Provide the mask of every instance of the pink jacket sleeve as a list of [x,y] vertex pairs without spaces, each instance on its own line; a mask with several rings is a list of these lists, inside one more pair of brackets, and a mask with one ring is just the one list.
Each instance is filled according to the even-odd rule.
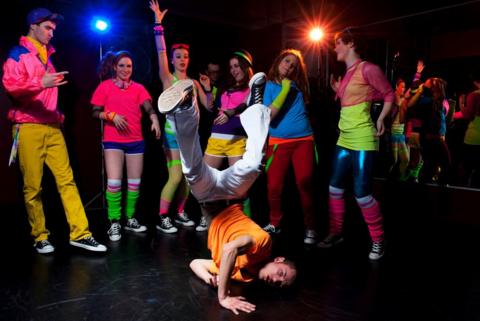
[[10,58],[4,63],[3,70],[4,73],[2,81],[7,92],[15,98],[20,99],[24,97],[34,96],[40,93],[44,88],[41,81],[42,77],[38,75],[29,75],[22,61],[18,62],[11,58]]

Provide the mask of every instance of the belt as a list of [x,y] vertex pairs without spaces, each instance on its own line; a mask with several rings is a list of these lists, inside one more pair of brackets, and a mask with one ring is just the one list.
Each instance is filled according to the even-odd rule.
[[227,200],[207,201],[203,202],[199,202],[199,204],[203,207],[218,207],[216,208],[223,207],[227,207],[231,205],[242,203],[243,203],[243,200],[241,199],[229,199]]
[[200,202],[200,204],[203,215],[206,215],[212,217],[216,215],[228,207],[232,205],[241,203],[244,201],[240,199],[231,199],[229,200],[224,200],[212,201]]

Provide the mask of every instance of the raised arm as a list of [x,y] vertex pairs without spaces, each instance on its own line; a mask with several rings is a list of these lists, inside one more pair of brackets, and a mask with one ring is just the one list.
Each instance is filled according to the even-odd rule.
[[249,313],[255,310],[255,305],[248,302],[242,297],[233,297],[229,296],[229,288],[231,276],[237,256],[245,253],[250,247],[254,245],[254,239],[249,235],[243,235],[228,243],[223,246],[222,256],[220,266],[218,278],[218,300],[221,305],[237,314],[239,310]]
[[163,27],[161,24],[164,16],[168,10],[168,9],[161,11],[157,0],[150,0],[149,5],[150,9],[154,12],[155,16],[155,25],[154,30],[157,53],[159,68],[159,76],[165,89],[171,86],[173,82],[173,76],[170,72],[169,69],[167,51],[164,35]]

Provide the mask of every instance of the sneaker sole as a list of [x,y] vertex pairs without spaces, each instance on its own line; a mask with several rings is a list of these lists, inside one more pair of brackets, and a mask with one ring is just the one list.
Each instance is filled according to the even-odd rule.
[[208,227],[202,227],[198,226],[194,229],[199,232],[203,232],[208,230]]
[[186,227],[191,227],[195,225],[196,224],[192,221],[186,222],[180,221],[175,219],[175,223],[179,224]]
[[164,233],[169,234],[173,234],[177,232],[179,230],[175,228],[176,229],[169,229],[167,230],[162,228],[157,225],[156,228],[158,230]]
[[145,232],[147,230],[146,226],[143,226],[139,228],[133,228],[125,226],[124,229],[129,231],[138,232],[136,233]]
[[308,244],[309,245],[314,244],[316,243],[316,239],[312,238],[305,238],[304,240],[304,244]]
[[194,86],[193,80],[187,79],[185,80],[181,80],[176,83],[172,86],[164,91],[159,97],[157,102],[159,112],[163,114],[167,113],[171,111],[184,99],[185,95],[185,91],[189,88]]
[[383,253],[380,255],[371,256],[373,255],[369,254],[369,259],[373,261],[380,260],[384,255],[384,253]]
[[317,247],[327,249],[327,248],[331,248],[343,242],[344,241],[343,237],[334,242],[329,244],[324,244],[324,243],[322,244],[323,241],[319,242],[317,245]]
[[265,83],[266,81],[266,74],[262,72],[257,72],[259,73],[254,74],[250,80],[249,83],[249,88],[251,88],[255,82],[259,79],[263,78]]
[[50,249],[39,249],[35,248],[38,253],[41,254],[46,254],[53,253],[55,249],[54,248]]
[[110,236],[109,234],[109,238],[110,240],[116,242],[114,241],[119,241],[121,239],[121,235],[117,236]]
[[94,252],[106,252],[107,250],[107,249],[104,245],[100,245],[96,247],[94,247],[76,242],[74,241],[69,241],[70,245],[88,250]]

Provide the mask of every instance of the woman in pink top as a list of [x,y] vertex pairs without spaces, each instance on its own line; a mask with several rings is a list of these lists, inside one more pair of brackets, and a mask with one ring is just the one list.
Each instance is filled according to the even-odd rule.
[[91,102],[93,106],[93,116],[104,121],[104,129],[103,142],[107,180],[107,186],[106,197],[108,205],[108,217],[111,223],[108,233],[110,240],[117,241],[121,239],[121,224],[120,226],[122,192],[121,188],[124,163],[126,161],[128,181],[128,188],[125,202],[127,221],[124,229],[136,232],[146,232],[146,227],[138,223],[134,216],[136,202],[138,198],[143,165],[144,143],[141,126],[142,108],[148,114],[152,124],[150,129],[155,133],[156,139],[160,139],[160,128],[158,119],[151,102],[151,97],[143,86],[131,80],[133,65],[131,54],[125,51],[121,51],[116,54],[109,52],[102,61],[100,73],[101,79],[106,79],[98,86],[93,95]]
[[[347,70],[344,78],[337,81],[331,81],[331,85],[337,96],[341,101],[341,111],[339,123],[340,133],[334,155],[334,164],[329,189],[330,230],[328,236],[318,244],[319,247],[328,248],[343,241],[342,231],[345,208],[344,195],[346,177],[352,170],[354,185],[354,194],[368,227],[372,241],[372,247],[369,256],[371,260],[380,259],[384,253],[383,228],[382,217],[379,205],[372,195],[373,162],[375,153],[378,149],[378,137],[384,133],[384,119],[390,111],[394,97],[394,93],[383,73],[378,66],[362,60],[360,56],[362,41],[352,30],[348,28],[335,35],[335,50],[338,61],[342,61],[346,64]],[[376,122],[376,127],[370,116],[370,108],[372,100],[381,98],[384,102],[383,109]]]

